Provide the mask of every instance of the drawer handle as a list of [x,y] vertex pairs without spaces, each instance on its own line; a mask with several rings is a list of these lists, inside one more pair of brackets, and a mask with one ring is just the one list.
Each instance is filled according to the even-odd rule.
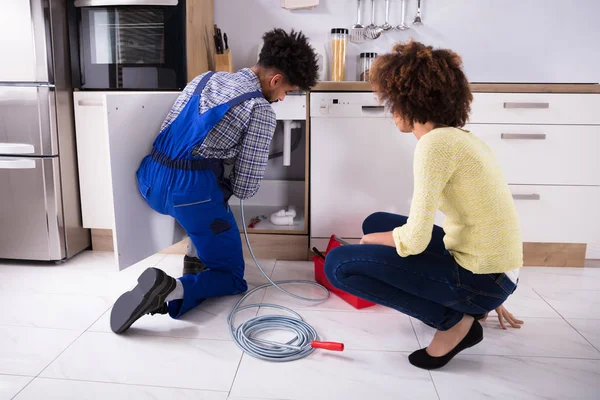
[[86,107],[91,107],[104,106],[104,104],[102,101],[86,100],[79,100],[78,103],[79,106]]
[[513,194],[512,196],[514,200],[540,200],[540,198],[541,198],[539,194]]
[[509,109],[548,109],[549,107],[549,103],[539,102],[505,102],[504,104],[504,108]]
[[384,106],[362,106],[362,111],[371,112],[381,112],[385,110]]
[[509,133],[502,133],[501,135],[501,139],[512,140],[545,140],[546,138],[546,134],[532,134],[534,133],[529,134]]

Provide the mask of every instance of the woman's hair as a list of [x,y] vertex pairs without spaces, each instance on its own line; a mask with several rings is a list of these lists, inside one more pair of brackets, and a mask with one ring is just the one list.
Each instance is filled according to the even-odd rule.
[[317,55],[314,49],[311,47],[307,38],[303,33],[292,30],[289,34],[281,29],[275,29],[265,33],[263,37],[264,43],[259,56],[259,65],[266,68],[272,68],[281,72],[292,86],[296,86],[303,90],[307,91],[312,87],[316,85],[318,77],[318,66]]
[[455,127],[461,127],[465,125],[469,116],[472,97],[469,84],[462,70],[462,60],[454,51],[439,49],[435,50],[430,46],[411,40],[406,43],[400,43],[395,45],[392,52],[381,56],[376,59],[370,71],[370,80],[381,101],[394,113],[400,116],[412,125],[417,122],[423,124],[429,122]]

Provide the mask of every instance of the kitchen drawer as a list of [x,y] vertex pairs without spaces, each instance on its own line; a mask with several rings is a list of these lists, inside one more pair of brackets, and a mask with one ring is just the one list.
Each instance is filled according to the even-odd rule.
[[564,124],[585,125],[600,124],[600,94],[557,94],[525,93],[473,93],[474,98],[469,123],[529,124]]
[[512,184],[547,184],[570,185],[600,185],[600,158],[598,153],[600,149],[600,126],[548,125],[520,125],[468,124],[465,128],[484,141],[490,146],[500,163],[508,182]]
[[509,185],[518,211],[524,242],[577,243],[589,243],[600,242],[600,187],[562,186],[543,186]]

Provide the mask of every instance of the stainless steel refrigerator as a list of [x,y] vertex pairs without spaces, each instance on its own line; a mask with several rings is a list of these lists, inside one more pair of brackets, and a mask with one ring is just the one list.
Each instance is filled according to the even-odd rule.
[[78,182],[71,84],[66,0],[0,0],[0,120],[0,259],[40,260],[55,261],[67,259],[90,246],[90,233],[82,227]]

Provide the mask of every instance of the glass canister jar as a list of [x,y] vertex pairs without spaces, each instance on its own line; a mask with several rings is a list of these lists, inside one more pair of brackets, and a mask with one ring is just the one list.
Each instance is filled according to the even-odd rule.
[[371,52],[367,52],[365,53],[361,53],[359,58],[358,69],[357,67],[358,75],[358,81],[369,81],[369,72],[374,61],[378,54]]
[[331,51],[332,55],[331,70],[331,81],[345,81],[346,53],[349,31],[345,28],[335,28],[331,30]]

